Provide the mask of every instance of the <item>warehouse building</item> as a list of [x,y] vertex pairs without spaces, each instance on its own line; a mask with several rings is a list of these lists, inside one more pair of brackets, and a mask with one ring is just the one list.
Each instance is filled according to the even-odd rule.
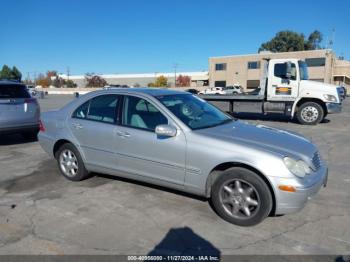
[[[132,87],[144,87],[151,83],[156,81],[159,76],[164,76],[168,79],[168,83],[169,87],[175,87],[175,72],[173,73],[157,73],[135,74],[102,74],[98,76],[102,77],[110,85],[126,85]],[[209,76],[207,71],[203,71],[201,72],[176,72],[176,78],[180,75],[185,76],[189,76],[191,80],[191,87],[198,87],[207,86],[209,82]],[[65,74],[61,74],[58,76],[64,79],[69,79],[76,83],[78,87],[85,87],[87,82],[85,76],[86,75],[72,75],[68,76]]]
[[324,49],[320,50],[276,53],[266,52],[261,52],[257,54],[231,56],[215,57],[209,58],[209,78],[210,86],[214,86],[221,87],[233,85],[241,85],[245,90],[250,89],[254,89],[258,87],[260,83],[260,79],[263,73],[263,59],[295,58],[303,60],[307,63],[309,70],[309,76],[310,80],[336,84],[346,86],[349,90],[350,86],[350,61],[342,60],[338,59],[333,51],[329,49]]

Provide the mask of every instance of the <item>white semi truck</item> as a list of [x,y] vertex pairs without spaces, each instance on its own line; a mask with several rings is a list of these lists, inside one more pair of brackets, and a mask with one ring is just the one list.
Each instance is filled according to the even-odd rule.
[[310,125],[314,125],[320,123],[328,114],[341,112],[342,104],[342,99],[340,95],[341,87],[325,83],[308,80],[308,70],[305,62],[297,59],[267,59],[265,63],[264,73],[260,82],[260,87],[253,92],[242,95],[201,95],[202,98],[209,101],[225,101],[230,103],[229,109],[230,113],[238,112],[259,113],[265,114],[274,113],[280,113],[292,118],[296,117],[301,124]]

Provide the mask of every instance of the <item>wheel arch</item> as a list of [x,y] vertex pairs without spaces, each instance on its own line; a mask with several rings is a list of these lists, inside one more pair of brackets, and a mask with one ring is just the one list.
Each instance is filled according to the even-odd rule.
[[313,102],[319,104],[323,109],[325,114],[327,114],[327,108],[325,102],[318,98],[312,98],[304,97],[306,98],[301,98],[301,99],[295,102],[292,111],[292,118],[297,112],[299,107],[303,104],[307,102]]
[[60,139],[56,141],[53,148],[53,154],[55,158],[56,156],[56,154],[60,147],[65,144],[70,143],[68,144],[73,144],[72,142],[66,139]]
[[215,181],[219,176],[221,172],[233,167],[241,167],[249,170],[255,173],[265,182],[269,189],[273,200],[272,207],[270,214],[274,214],[275,212],[277,203],[276,202],[276,194],[269,179],[260,171],[254,167],[251,166],[247,164],[238,162],[226,162],[219,164],[211,170],[207,179],[206,184],[206,197],[210,198],[212,185],[213,185]]

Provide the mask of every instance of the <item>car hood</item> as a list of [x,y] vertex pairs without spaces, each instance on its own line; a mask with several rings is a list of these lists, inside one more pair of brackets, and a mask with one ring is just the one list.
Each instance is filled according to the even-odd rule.
[[196,130],[202,135],[222,140],[231,143],[238,143],[258,150],[262,150],[285,156],[291,156],[297,158],[301,158],[306,161],[310,161],[317,149],[310,141],[301,135],[288,131],[262,125],[255,125],[246,123],[239,121],[234,121],[234,122],[227,124],[200,130]]

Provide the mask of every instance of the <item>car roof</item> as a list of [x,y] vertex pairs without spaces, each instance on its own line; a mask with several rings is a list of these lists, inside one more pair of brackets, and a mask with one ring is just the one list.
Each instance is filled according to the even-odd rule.
[[0,85],[24,85],[23,83],[15,81],[7,80],[0,80]]
[[167,89],[155,88],[109,88],[111,89],[100,90],[95,92],[102,93],[113,93],[116,91],[118,91],[118,93],[133,93],[138,94],[136,93],[142,94],[146,94],[152,96],[158,96],[169,95],[184,94],[187,92],[181,91]]

